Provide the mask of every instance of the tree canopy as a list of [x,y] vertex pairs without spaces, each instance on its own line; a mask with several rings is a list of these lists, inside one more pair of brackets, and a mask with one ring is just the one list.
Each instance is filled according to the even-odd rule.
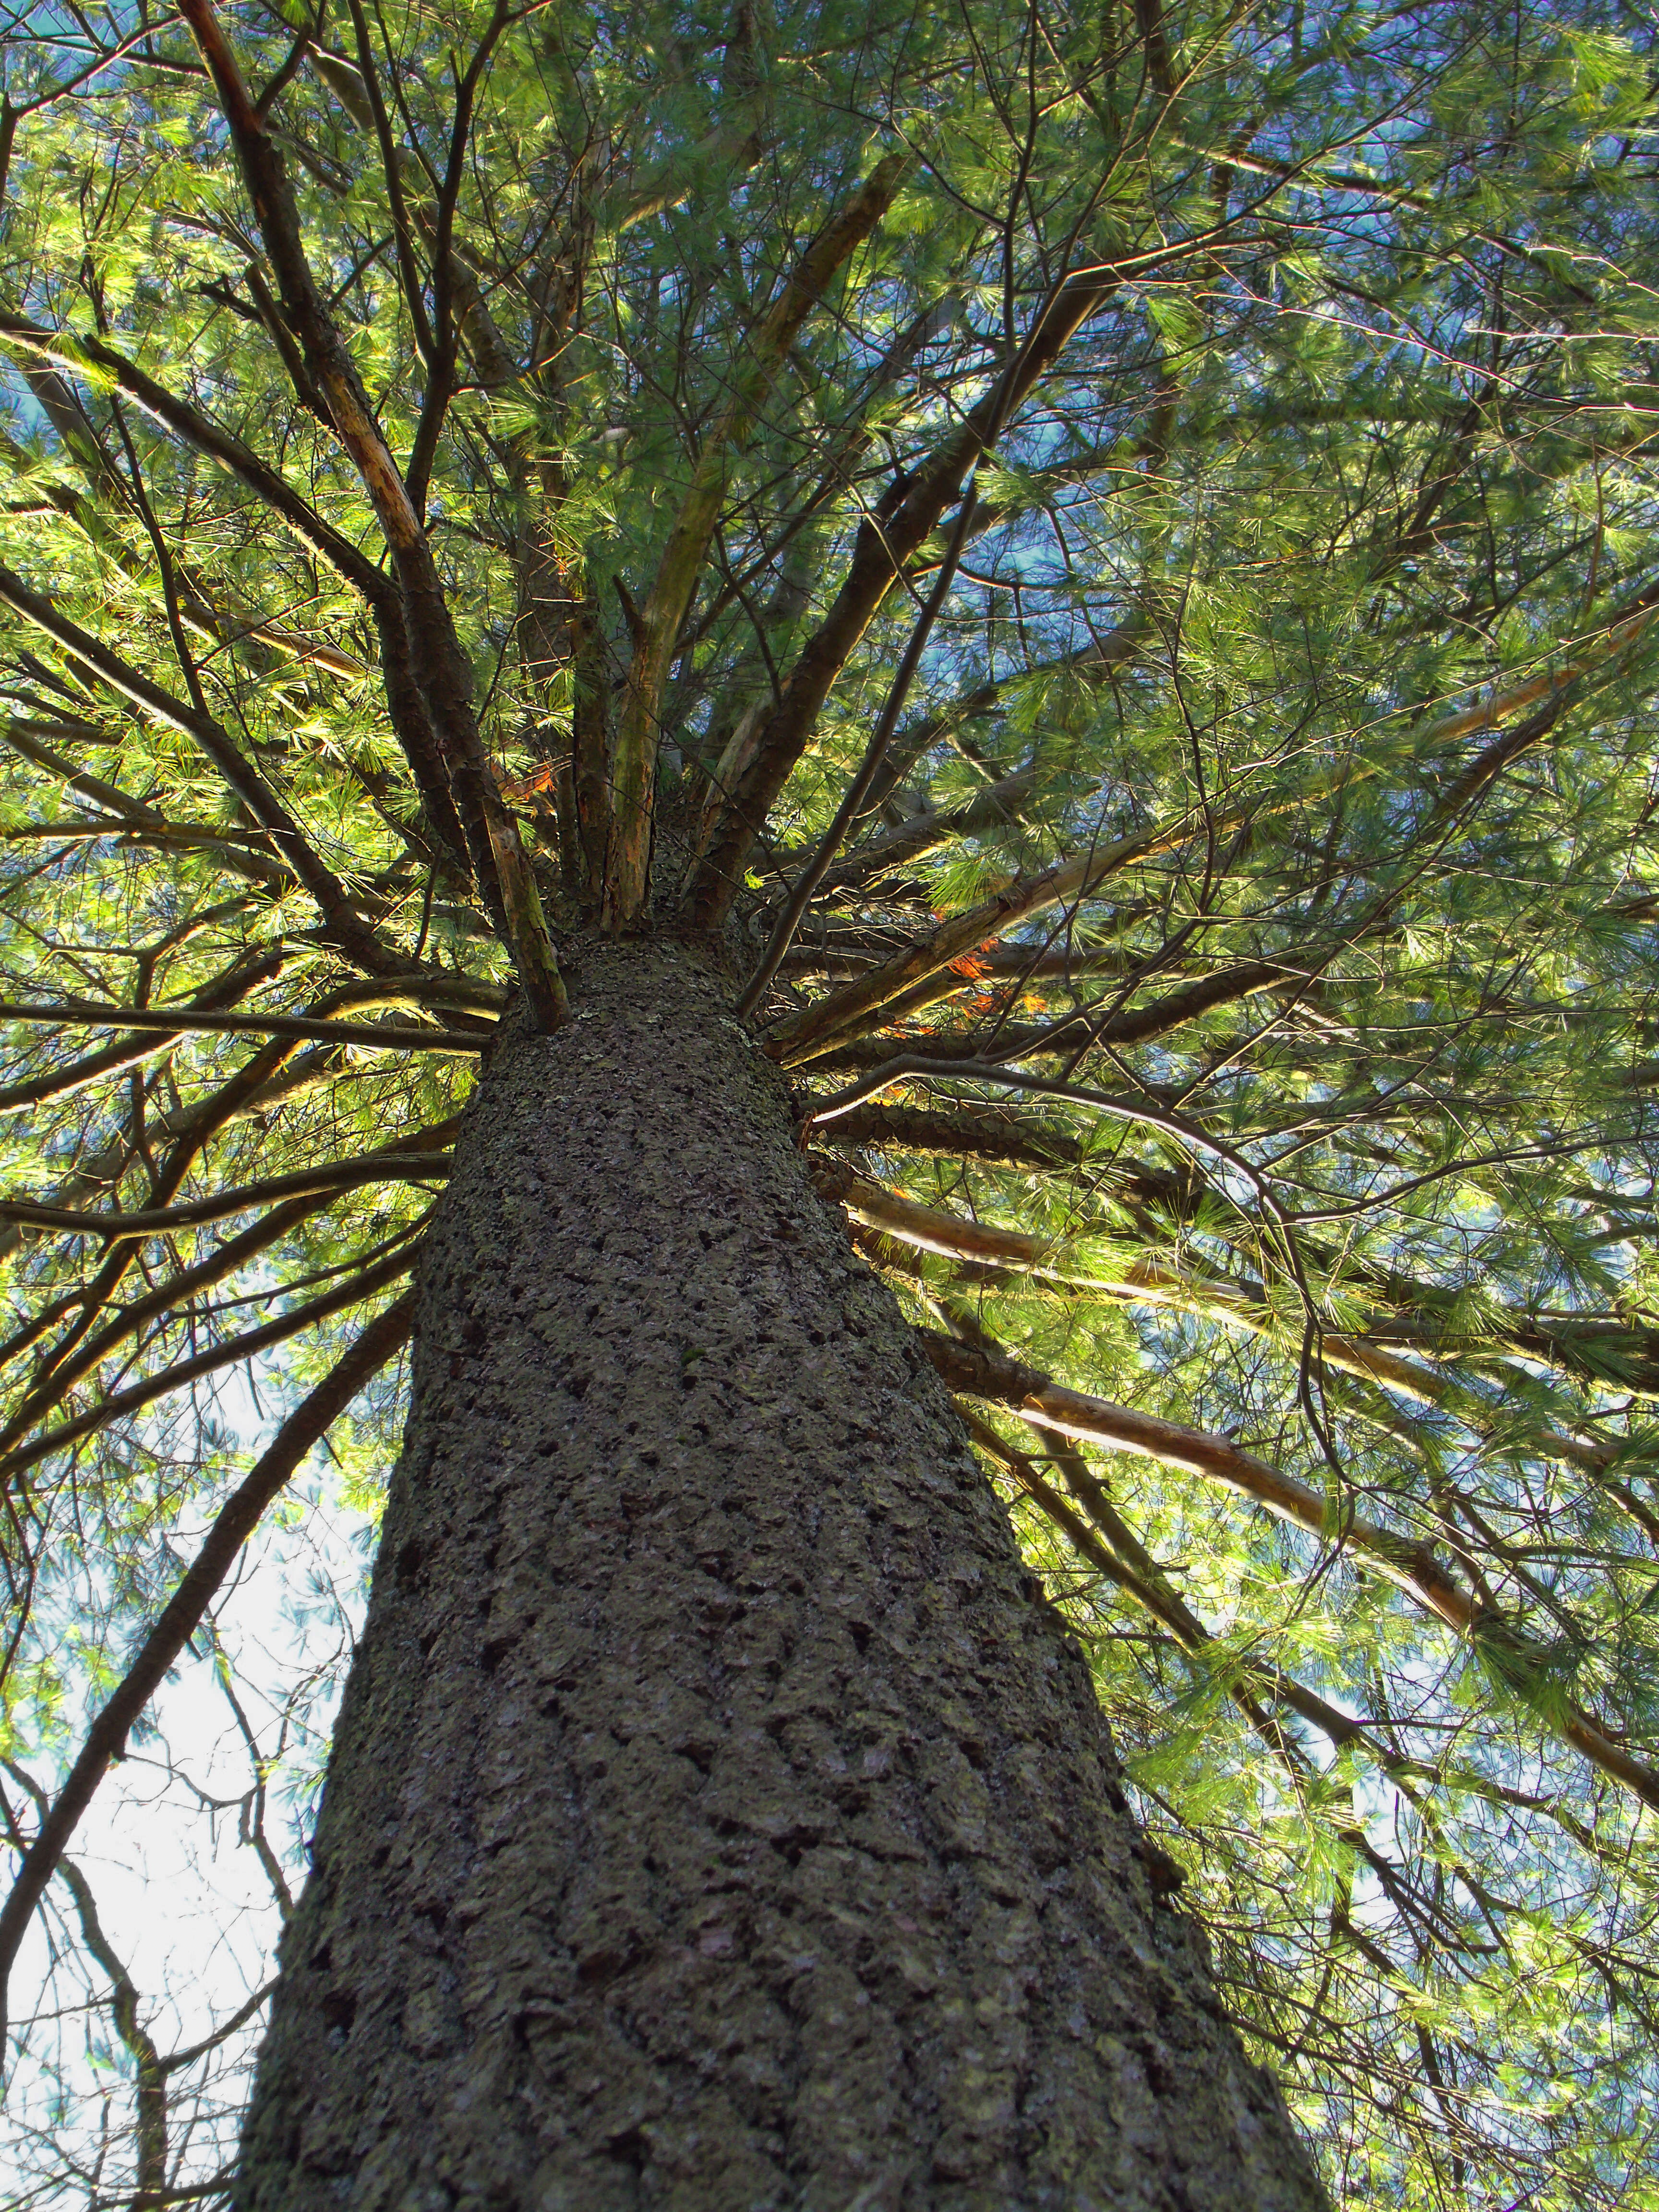
[[[3,1814],[17,1881],[0,1949],[44,1915],[50,1970],[13,1978],[17,2203],[210,2201],[258,2008],[135,1985],[71,1829],[106,1765],[187,1780],[192,1752],[143,1717],[170,1668],[217,1668],[252,1756],[239,1833],[272,1877],[268,1952],[301,1849],[360,1561],[325,1547],[331,1588],[306,1582],[307,1517],[374,1512],[398,1425],[404,1291],[478,1062],[512,994],[555,1026],[586,930],[725,931],[760,1048],[790,1073],[817,1185],[921,1328],[1048,1590],[1084,1640],[1148,1829],[1210,1936],[1226,2002],[1289,2095],[1343,2204],[1655,2205],[1659,1580],[1659,954],[1653,698],[1659,675],[1654,21],[1626,4],[912,1],[212,0],[41,0],[12,14],[1,104],[0,988],[3,988]],[[281,1663],[234,1631],[239,1547],[275,1503],[311,1642]]]

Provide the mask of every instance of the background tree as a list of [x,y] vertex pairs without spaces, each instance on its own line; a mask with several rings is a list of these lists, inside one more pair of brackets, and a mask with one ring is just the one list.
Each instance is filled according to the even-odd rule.
[[[15,18],[0,112],[6,441],[3,954],[8,987],[5,1808],[18,1871],[0,1948],[49,1915],[56,1978],[20,2020],[16,2149],[42,2201],[160,2203],[215,2191],[262,1990],[165,2044],[69,1844],[78,1815],[170,1668],[210,1649],[253,1760],[241,1830],[287,1909],[338,1644],[286,1675],[227,1643],[239,1551],[332,1423],[349,1504],[371,1512],[399,1414],[407,1293],[471,1081],[503,1016],[556,1033],[599,939],[721,940],[762,1053],[789,1073],[814,1182],[903,1304],[1092,1669],[1166,1887],[1202,1915],[1232,2014],[1280,2076],[1344,2203],[1650,2203],[1654,2087],[1655,1121],[1652,24],[1621,6],[970,8],[186,5],[40,8]],[[248,1472],[243,1375],[274,1382],[288,1412]],[[126,2081],[113,2120],[76,2040]]]

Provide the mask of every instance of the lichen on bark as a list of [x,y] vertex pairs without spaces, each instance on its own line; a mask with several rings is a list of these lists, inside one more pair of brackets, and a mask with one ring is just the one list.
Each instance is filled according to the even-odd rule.
[[678,2212],[994,2212],[1024,2207],[1298,2212],[1324,2201],[1278,2094],[1220,2018],[1195,1931],[1152,1896],[1085,1658],[1023,1565],[1008,1521],[900,1311],[806,1180],[781,1079],[735,1018],[720,969],[695,946],[659,940],[586,945],[570,978],[576,1018],[550,1038],[509,1023],[481,1083],[422,1271],[411,1421],[390,1496],[367,1625],[338,1726],[307,1893],[290,1929],[244,2146],[240,2212],[602,2212],[662,2205]]

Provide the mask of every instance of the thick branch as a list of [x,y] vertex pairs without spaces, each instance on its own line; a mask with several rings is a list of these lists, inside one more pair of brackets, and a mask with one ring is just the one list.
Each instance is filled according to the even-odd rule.
[[1006,1164],[1046,1170],[1077,1165],[1084,1151],[1075,1136],[994,1108],[937,1112],[921,1109],[869,1107],[857,1108],[827,1125],[822,1134],[830,1142],[878,1150],[897,1148],[953,1158],[966,1156]]
[[[103,1076],[133,1066],[167,1049],[185,1032],[177,1025],[133,1029],[109,1046],[37,1078],[0,1088],[0,1113],[13,1111],[71,1094]],[[239,963],[191,996],[186,1010],[198,1012],[223,1012],[261,983],[276,975],[283,965],[286,949],[280,944]],[[145,1012],[163,1017],[173,1010],[164,1005]],[[0,1018],[27,1018],[11,1012]]]
[[233,1187],[205,1199],[169,1207],[127,1212],[91,1212],[52,1207],[25,1200],[0,1199],[0,1220],[57,1230],[109,1243],[205,1225],[294,1198],[320,1196],[382,1182],[441,1180],[449,1172],[448,1155],[393,1152],[357,1159],[327,1162],[250,1185]]
[[[1226,1437],[1188,1428],[1068,1389],[1010,1357],[966,1346],[956,1339],[922,1331],[920,1340],[936,1369],[954,1391],[1017,1407],[1026,1421],[1063,1435],[1135,1453],[1232,1490],[1296,1527],[1358,1555],[1407,1594],[1419,1607],[1515,1671],[1537,1656],[1519,1628],[1463,1590],[1438,1563],[1430,1547],[1385,1528],[1345,1507],[1334,1517],[1325,1495],[1237,1446]],[[1541,1698],[1533,1702],[1567,1741],[1652,1808],[1659,1811],[1659,1777],[1578,1709]]]
[[61,1026],[92,1026],[158,1033],[168,1042],[179,1032],[223,1033],[320,1041],[392,1051],[431,1051],[451,1054],[477,1054],[488,1046],[489,1031],[466,1032],[376,1024],[343,1022],[276,1013],[240,1015],[228,1012],[201,1012],[169,1006],[150,1009],[93,1004],[62,1006],[0,1001],[0,1021]]
[[181,9],[211,75],[280,292],[283,315],[299,339],[307,368],[375,511],[398,575],[410,674],[426,707],[477,876],[541,1027],[550,1030],[568,1018],[568,1006],[529,861],[495,783],[471,702],[471,675],[420,517],[381,432],[352,357],[314,283],[280,153],[252,98],[210,0],[182,0]]
[[388,577],[359,548],[324,520],[282,477],[243,442],[167,391],[124,356],[97,337],[53,331],[0,309],[0,340],[83,376],[90,372],[99,383],[116,385],[172,434],[217,463],[254,493],[265,506],[376,608],[395,599]]
[[653,586],[641,612],[613,751],[611,851],[607,859],[605,915],[613,926],[633,921],[641,912],[647,896],[655,769],[664,683],[724,501],[731,456],[746,440],[758,408],[807,316],[836,273],[879,222],[910,164],[908,155],[884,158],[847,207],[812,240],[754,338],[734,398],[703,439],[690,486],[663,550]]
[[860,528],[849,570],[820,628],[801,653],[758,735],[752,760],[737,782],[690,891],[691,911],[706,925],[723,919],[740,884],[749,849],[811,736],[829,691],[899,576],[939,523],[990,441],[1050,369],[1073,334],[1114,294],[1116,272],[1100,270],[1066,278],[1048,295],[1018,356],[925,469],[894,515],[882,523],[867,520]]

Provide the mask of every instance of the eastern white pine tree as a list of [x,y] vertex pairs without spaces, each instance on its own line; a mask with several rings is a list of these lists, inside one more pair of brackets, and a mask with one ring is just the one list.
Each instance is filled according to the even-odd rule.
[[[183,2],[176,15],[46,3],[13,17],[0,114],[6,494],[0,521],[0,961],[5,993],[4,1826],[14,1858],[0,1966],[45,1922],[52,1972],[11,2007],[18,2203],[409,2208],[1255,2206],[1343,2203],[1636,2206],[1650,2187],[1659,1345],[1654,1308],[1654,208],[1651,23],[1621,6],[904,7]],[[253,1760],[239,1826],[290,1922],[274,1985],[172,2039],[74,1838],[123,1751],[186,1775],[193,1747],[145,1734],[172,1669],[216,1667]],[[242,1550],[270,1513],[303,1528],[308,1455],[330,1434],[348,1499],[371,1513],[408,1420],[316,1828],[296,1733],[330,1660],[285,1690],[230,1650]],[[251,1443],[239,1375],[280,1398]]]

